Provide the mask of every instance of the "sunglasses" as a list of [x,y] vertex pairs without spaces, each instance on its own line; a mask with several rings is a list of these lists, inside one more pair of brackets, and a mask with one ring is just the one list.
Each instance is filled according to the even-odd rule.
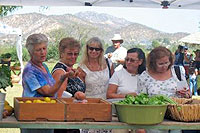
[[139,61],[138,59],[127,58],[125,59],[127,62],[130,61],[132,63]]
[[102,49],[103,48],[98,48],[87,46],[88,49],[92,51],[94,50],[97,51],[101,51]]

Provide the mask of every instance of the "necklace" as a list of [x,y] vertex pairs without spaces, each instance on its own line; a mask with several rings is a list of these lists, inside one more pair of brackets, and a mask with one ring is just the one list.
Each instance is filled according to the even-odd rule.
[[100,65],[98,63],[98,66],[91,65],[89,62],[88,65],[89,69],[95,71],[99,71],[100,69]]

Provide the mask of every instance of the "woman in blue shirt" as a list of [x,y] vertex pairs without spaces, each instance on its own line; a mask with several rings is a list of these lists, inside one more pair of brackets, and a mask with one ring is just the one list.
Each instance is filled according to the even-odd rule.
[[[65,80],[68,75],[68,73],[62,75],[58,81],[56,83],[55,81],[50,73],[48,68],[45,64],[44,61],[46,60],[47,52],[48,41],[47,37],[43,34],[32,34],[27,38],[26,43],[26,47],[29,53],[31,58],[30,60],[25,67],[23,73],[22,78],[23,92],[22,96],[25,97],[39,97],[50,96],[54,96],[59,89],[62,84]],[[49,129],[21,129],[21,133],[53,133],[53,130]]]

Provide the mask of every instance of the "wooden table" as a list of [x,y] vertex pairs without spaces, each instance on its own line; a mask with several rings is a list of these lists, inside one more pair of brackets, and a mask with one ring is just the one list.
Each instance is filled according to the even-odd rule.
[[113,121],[111,122],[50,122],[46,121],[40,122],[42,121],[27,122],[17,121],[14,116],[9,116],[11,117],[6,118],[1,121],[0,122],[0,128],[18,128],[37,129],[136,129],[140,128],[145,129],[199,129],[200,131],[200,122],[188,123],[184,122],[180,122],[165,120],[161,123],[156,125],[130,125],[125,123],[119,122],[118,122],[116,117],[113,117]]

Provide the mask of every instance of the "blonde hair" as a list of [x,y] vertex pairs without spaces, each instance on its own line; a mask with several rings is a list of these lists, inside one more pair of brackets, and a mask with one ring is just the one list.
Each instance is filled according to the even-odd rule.
[[92,38],[87,41],[85,47],[84,45],[84,49],[83,54],[81,59],[83,60],[80,61],[80,65],[87,65],[89,61],[88,52],[88,46],[89,46],[93,43],[98,44],[98,46],[102,49],[101,52],[100,57],[99,55],[98,62],[99,64],[101,69],[104,69],[106,65],[106,62],[104,56],[104,52],[103,45],[101,41],[98,37],[94,37]]

